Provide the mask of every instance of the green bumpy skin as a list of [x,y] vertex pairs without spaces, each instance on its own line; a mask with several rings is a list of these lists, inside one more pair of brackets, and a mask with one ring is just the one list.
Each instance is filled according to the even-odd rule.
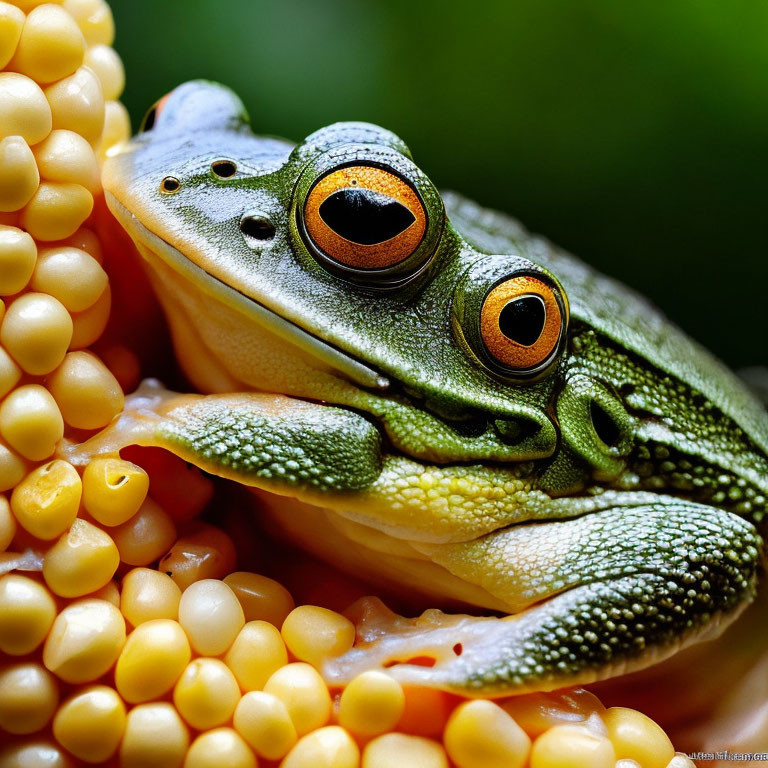
[[[768,414],[733,375],[640,297],[504,217],[451,193],[439,194],[397,136],[365,123],[342,123],[320,130],[298,145],[253,135],[241,101],[225,87],[199,80],[177,88],[154,113],[151,124],[105,164],[104,181],[109,206],[134,239],[167,316],[179,362],[200,395],[173,395],[149,383],[129,400],[125,414],[104,433],[67,453],[74,462],[133,443],[163,446],[205,470],[253,487],[284,534],[335,565],[387,585],[416,591],[440,605],[468,606],[507,615],[468,616],[429,611],[415,620],[394,616],[373,599],[357,607],[359,638],[354,649],[323,668],[328,681],[343,682],[364,669],[381,666],[400,679],[478,695],[552,689],[623,673],[667,657],[686,644],[719,632],[752,599],[764,544],[760,532],[768,503]],[[424,236],[406,259],[379,270],[356,270],[328,256],[309,232],[305,205],[315,184],[329,174],[351,165],[384,169],[416,194],[425,216]],[[492,290],[522,275],[547,286],[562,320],[559,337],[536,365],[518,369],[494,355],[481,315]],[[223,177],[214,170],[221,159],[236,170]],[[407,662],[425,655],[435,660],[431,668]]]

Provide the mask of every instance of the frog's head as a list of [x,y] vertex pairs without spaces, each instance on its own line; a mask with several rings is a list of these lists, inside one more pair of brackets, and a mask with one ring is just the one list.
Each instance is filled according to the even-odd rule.
[[471,216],[457,207],[458,228],[446,220],[443,199],[396,135],[367,123],[340,123],[316,132],[299,145],[253,135],[243,104],[229,89],[199,80],[177,88],[149,111],[138,137],[107,162],[104,179],[109,202],[153,265],[183,363],[192,381],[207,390],[256,388],[363,409],[383,427],[394,450],[426,462],[523,462],[541,489],[553,495],[574,494],[605,486],[671,492],[761,518],[768,490],[768,418],[739,382],[639,297],[538,240],[523,236],[501,243],[507,254],[491,253],[494,233],[477,222],[460,223]]
[[[462,686],[484,665],[495,669],[477,685],[509,685],[511,661],[522,647],[536,650],[515,681],[551,675],[550,686],[562,685],[566,672],[639,658],[646,643],[665,652],[721,612],[733,615],[751,591],[759,549],[753,524],[763,520],[768,492],[768,414],[735,377],[640,297],[523,230],[513,221],[436,190],[397,135],[367,123],[340,123],[316,132],[298,145],[253,135],[240,99],[221,85],[196,81],[179,87],[150,111],[138,136],[114,153],[103,169],[108,204],[139,246],[168,317],[179,361],[196,388],[208,393],[271,392],[294,398],[264,410],[264,397],[215,399],[205,418],[174,432],[173,447],[191,462],[297,500],[285,524],[299,540],[348,566],[420,587],[425,592],[515,613],[536,605],[531,618],[515,624],[516,642],[463,656]],[[270,457],[275,444],[285,453],[281,462]]]

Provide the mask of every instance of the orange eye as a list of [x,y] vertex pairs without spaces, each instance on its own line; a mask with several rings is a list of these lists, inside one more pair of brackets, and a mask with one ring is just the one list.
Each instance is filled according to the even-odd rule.
[[365,270],[385,269],[401,263],[414,253],[421,242],[427,227],[427,214],[417,192],[400,177],[381,168],[360,165],[345,167],[334,171],[321,178],[310,191],[304,207],[304,223],[307,233],[316,247],[331,259],[345,266]]
[[486,296],[481,310],[480,327],[483,343],[490,354],[505,367],[521,370],[534,368],[545,362],[556,349],[562,332],[563,324],[562,312],[554,291],[548,284],[534,277],[526,275],[511,278],[497,285]]

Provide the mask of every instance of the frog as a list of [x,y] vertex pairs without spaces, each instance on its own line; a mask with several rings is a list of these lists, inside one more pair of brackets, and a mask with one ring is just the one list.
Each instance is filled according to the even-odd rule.
[[79,464],[130,445],[163,447],[206,472],[246,486],[258,497],[262,513],[286,537],[311,554],[383,587],[418,594],[434,607],[415,617],[398,616],[373,598],[351,609],[358,633],[353,648],[323,664],[325,680],[341,686],[363,670],[382,669],[402,682],[490,698],[590,683],[656,665],[688,646],[719,635],[753,600],[764,562],[768,479],[768,412],[745,384],[643,297],[524,228],[516,220],[434,186],[398,135],[367,122],[340,122],[318,130],[299,143],[254,133],[243,102],[225,85],[200,80],[182,84],[150,108],[136,136],[111,150],[102,171],[107,206],[133,241],[167,319],[177,361],[193,392],[172,392],[149,380],[127,399],[125,411],[98,435],[67,449],[67,459]]

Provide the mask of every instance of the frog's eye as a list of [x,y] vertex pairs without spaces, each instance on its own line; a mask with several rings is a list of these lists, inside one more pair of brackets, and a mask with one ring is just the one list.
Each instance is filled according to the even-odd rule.
[[150,131],[154,126],[157,119],[167,103],[170,93],[164,96],[153,104],[144,117],[140,125],[139,132],[142,133]]
[[548,362],[556,352],[562,335],[564,324],[563,312],[554,289],[547,283],[529,274],[510,278],[498,284],[489,291],[483,302],[480,314],[480,332],[483,344],[489,355],[506,369],[523,372],[535,370]]
[[408,259],[419,247],[427,228],[428,218],[424,205],[414,188],[400,176],[382,168],[364,165],[352,165],[329,172],[316,182],[307,196],[303,213],[304,227],[315,248],[328,259],[344,267],[356,270],[381,270],[393,267]]

